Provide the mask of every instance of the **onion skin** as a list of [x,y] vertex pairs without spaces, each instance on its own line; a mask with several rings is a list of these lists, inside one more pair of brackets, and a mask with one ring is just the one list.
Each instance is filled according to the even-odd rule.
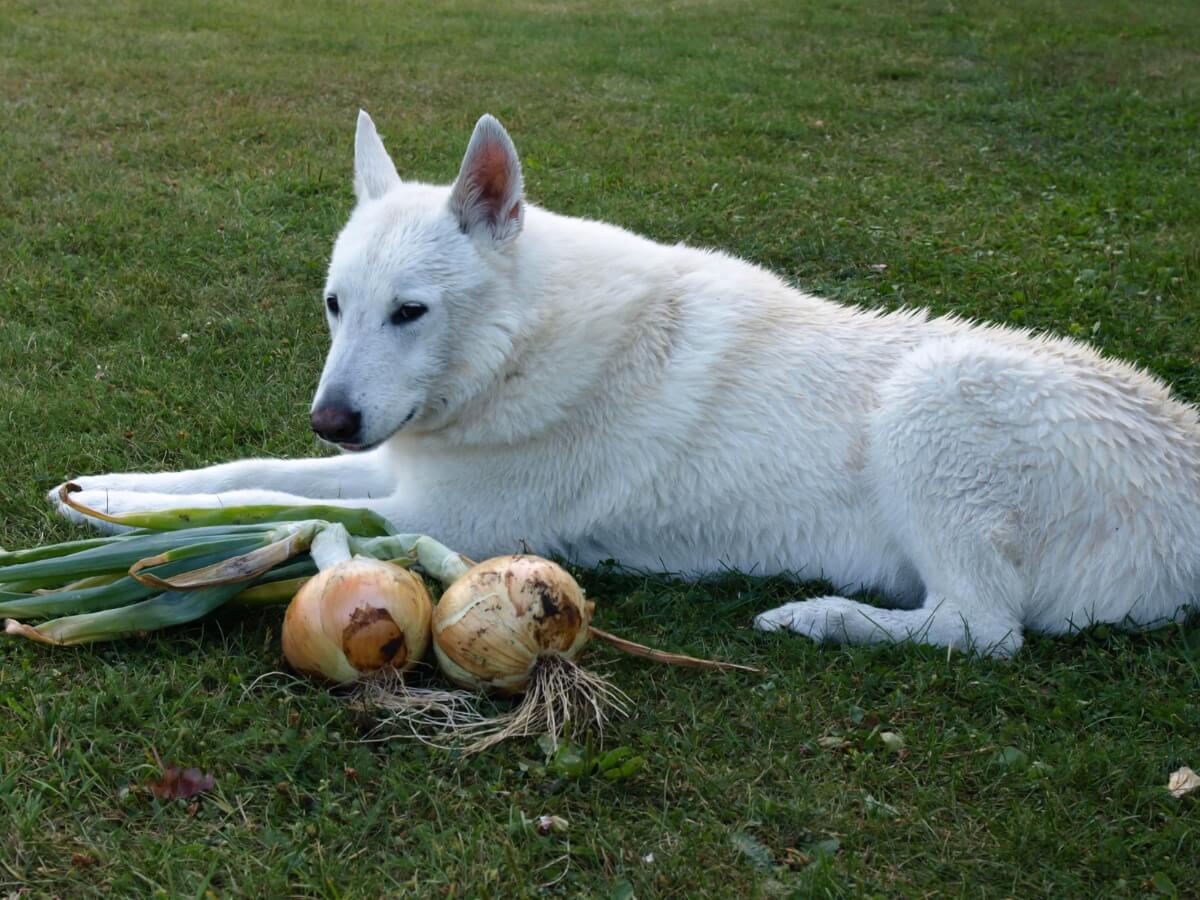
[[459,687],[511,695],[523,692],[540,658],[557,655],[573,661],[587,644],[594,605],[585,599],[582,589],[566,571],[553,562],[533,555],[501,556],[476,564],[443,593],[434,611],[432,627],[435,653],[445,675]]
[[285,615],[282,637],[283,651],[290,665],[297,671],[338,684],[344,684],[381,669],[404,671],[420,662],[429,647],[432,600],[421,578],[398,566],[372,558],[358,557],[332,565],[308,581],[295,595]]

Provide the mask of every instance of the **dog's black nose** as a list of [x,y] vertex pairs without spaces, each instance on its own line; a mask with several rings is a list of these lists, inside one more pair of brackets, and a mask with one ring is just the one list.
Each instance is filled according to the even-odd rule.
[[362,418],[358,411],[338,406],[321,406],[311,412],[310,421],[312,429],[318,436],[332,443],[354,443],[359,434]]

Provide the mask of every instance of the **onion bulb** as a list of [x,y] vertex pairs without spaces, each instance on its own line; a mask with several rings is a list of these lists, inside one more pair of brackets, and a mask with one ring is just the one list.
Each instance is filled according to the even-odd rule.
[[434,611],[432,625],[435,653],[445,675],[459,687],[512,695],[525,691],[540,661],[550,656],[574,661],[589,640],[594,604],[585,600],[582,589],[564,569],[548,560],[532,555],[501,556],[474,565],[446,589]]
[[303,585],[287,608],[282,633],[283,652],[289,664],[298,671],[339,684],[355,681],[361,676],[382,670],[405,671],[420,661],[428,649],[432,608],[431,596],[420,578],[402,567],[369,557],[352,557],[325,568]]

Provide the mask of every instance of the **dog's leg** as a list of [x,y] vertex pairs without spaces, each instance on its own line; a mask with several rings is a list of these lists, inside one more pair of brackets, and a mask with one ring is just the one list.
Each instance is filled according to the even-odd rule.
[[898,528],[898,542],[906,550],[927,590],[922,606],[915,609],[882,609],[836,596],[791,603],[758,616],[755,623],[761,631],[789,630],[819,641],[859,644],[914,642],[998,657],[1011,657],[1024,642],[1020,610],[1027,591],[1016,548],[1020,539],[1006,505],[997,498],[992,506],[979,506],[957,499],[948,508],[937,482],[923,473],[911,469],[893,474],[892,483],[879,494],[893,510],[903,509],[908,523]]
[[981,617],[977,608],[967,613],[946,598],[930,595],[922,608],[911,610],[881,609],[841,597],[829,596],[786,604],[755,617],[755,626],[762,631],[788,630],[822,642],[862,644],[913,642],[950,648],[1003,658],[1011,656],[1019,649],[1023,641],[1021,625],[1003,617]]
[[[384,447],[369,452],[310,459],[251,459],[181,472],[108,474],[73,479],[84,491],[139,492],[158,494],[217,494],[222,492],[248,489],[278,491],[311,499],[350,499],[384,496],[393,489]],[[51,501],[56,500],[59,488],[51,492]]]
[[[790,630],[818,641],[859,644],[914,642],[998,657],[1010,657],[1024,643],[1020,609],[1026,590],[1022,573],[1009,554],[1010,531],[995,526],[996,514],[960,505],[959,512],[935,524],[918,518],[901,539],[927,589],[923,605],[914,609],[882,609],[834,595],[790,603],[757,616],[755,626],[762,631]],[[894,502],[896,491],[920,495],[930,484],[920,478],[905,477],[888,498]],[[906,505],[909,515],[921,514],[911,495]]]
[[869,430],[868,468],[882,521],[889,525],[893,540],[905,552],[924,585],[926,596],[921,608],[909,610],[879,609],[836,596],[785,605],[760,615],[755,623],[762,630],[788,629],[819,640],[865,643],[911,641],[1006,657],[1020,648],[1030,591],[1029,569],[1045,526],[1029,519],[1037,493],[1052,494],[1061,488],[1036,468],[1042,452],[1035,407],[1044,379],[1004,355],[1005,351],[970,341],[947,340],[917,349],[880,389],[879,408]]

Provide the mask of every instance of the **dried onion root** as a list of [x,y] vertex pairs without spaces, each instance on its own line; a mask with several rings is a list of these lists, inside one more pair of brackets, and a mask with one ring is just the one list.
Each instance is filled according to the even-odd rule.
[[446,737],[464,733],[481,726],[487,719],[479,710],[479,697],[477,693],[461,690],[447,690],[414,684],[409,673],[382,670],[359,681],[349,698],[353,705],[379,716],[379,721],[368,741],[381,741],[396,738],[411,738],[426,744],[442,747],[454,746]]
[[628,715],[630,698],[606,678],[563,656],[543,656],[536,662],[526,690],[518,703],[510,710],[448,733],[452,739],[450,744],[469,754],[482,751],[511,738],[548,735],[555,746],[565,736],[578,736],[587,731],[594,731],[600,740],[609,717]]

